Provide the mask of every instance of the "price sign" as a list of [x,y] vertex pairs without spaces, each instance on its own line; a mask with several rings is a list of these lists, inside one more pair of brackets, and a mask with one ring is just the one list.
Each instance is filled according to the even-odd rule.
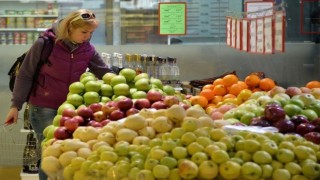
[[161,35],[185,35],[186,33],[186,3],[182,2],[181,3],[177,3],[173,2],[174,3],[159,3],[158,12],[159,33]]

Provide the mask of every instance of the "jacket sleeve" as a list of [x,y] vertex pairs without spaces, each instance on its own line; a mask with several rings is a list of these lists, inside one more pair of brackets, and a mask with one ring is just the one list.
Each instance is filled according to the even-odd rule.
[[104,62],[100,54],[95,50],[95,52],[92,59],[89,64],[89,71],[96,75],[99,79],[102,79],[102,77],[105,73],[109,72],[113,72]]
[[28,96],[31,90],[33,82],[33,77],[35,73],[37,66],[37,65],[40,60],[41,51],[44,44],[44,40],[42,38],[38,38],[38,40],[32,45],[27,54],[21,66],[18,74],[15,81],[11,102],[13,103],[10,105],[16,107],[20,110],[21,109],[23,104],[28,100]]

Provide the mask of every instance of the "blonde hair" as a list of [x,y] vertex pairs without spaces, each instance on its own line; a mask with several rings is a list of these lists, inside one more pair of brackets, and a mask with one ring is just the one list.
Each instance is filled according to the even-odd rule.
[[70,30],[73,29],[81,28],[88,29],[95,29],[99,24],[96,18],[89,18],[87,19],[79,18],[81,15],[87,13],[91,15],[92,16],[93,14],[94,13],[89,10],[85,9],[78,9],[80,10],[76,10],[70,13],[63,19],[61,21],[58,26],[58,30],[56,36],[56,41],[63,40],[70,40],[71,32]]

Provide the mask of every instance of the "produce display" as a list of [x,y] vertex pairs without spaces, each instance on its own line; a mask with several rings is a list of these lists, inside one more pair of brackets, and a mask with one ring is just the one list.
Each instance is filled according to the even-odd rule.
[[[280,87],[270,78],[253,73],[247,76],[243,81],[235,74],[227,74],[202,87],[200,93],[196,95],[188,95],[176,92],[173,87],[164,84],[158,79],[150,77],[145,73],[138,74],[133,70],[125,68],[118,74],[106,73],[101,80],[96,79],[93,74],[87,72],[81,75],[80,80],[70,85],[66,102],[61,105],[51,125],[46,128],[43,133],[45,139],[42,143],[42,160],[41,167],[48,176],[53,179],[134,179],[170,179],[174,180],[183,179],[294,179],[320,179],[320,153],[319,149],[320,137],[320,82],[316,81],[308,82],[305,87]],[[237,131],[235,127],[242,129]]]

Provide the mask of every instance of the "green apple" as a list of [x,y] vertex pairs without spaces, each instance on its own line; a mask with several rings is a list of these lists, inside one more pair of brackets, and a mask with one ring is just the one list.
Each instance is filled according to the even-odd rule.
[[166,140],[165,140],[162,142],[161,149],[165,150],[167,152],[171,152],[173,148],[177,146],[177,144],[174,140],[170,139]]
[[204,152],[208,154],[206,155],[209,155],[210,156],[213,151],[220,150],[220,147],[216,145],[212,144],[208,145],[206,148],[205,146]]
[[246,112],[241,116],[240,121],[241,122],[247,125],[251,125],[250,124],[252,120],[252,118],[253,118],[257,115],[255,113],[251,112]]
[[135,179],[137,175],[140,170],[140,168],[136,167],[132,167],[129,172],[128,177],[130,179]]
[[286,104],[283,108],[287,115],[291,116],[290,117],[301,113],[302,112],[302,108],[295,104]]
[[151,88],[150,82],[149,79],[145,78],[142,78],[136,81],[135,82],[135,89],[136,87],[138,91],[144,91],[146,92],[150,90]]
[[272,178],[274,180],[291,180],[291,176],[290,172],[286,169],[275,169],[273,173]]
[[197,143],[201,145],[205,148],[211,144],[211,139],[208,137],[198,137],[196,141]]
[[209,159],[207,154],[203,152],[200,151],[195,153],[191,156],[191,160],[198,165],[199,165],[204,161],[205,161]]
[[298,95],[298,98],[302,100],[304,102],[305,106],[307,106],[313,103],[313,101],[314,103],[316,99],[315,98],[312,94],[308,94],[305,93]]
[[253,156],[249,153],[243,150],[240,150],[236,152],[234,156],[235,157],[239,158],[243,160],[245,162],[251,161],[252,157]]
[[175,90],[172,86],[168,85],[164,85],[162,89],[164,90],[162,91],[168,95],[174,95],[175,94]]
[[219,165],[219,174],[225,179],[238,179],[241,175],[241,167],[238,163],[231,161],[227,161]]
[[188,118],[184,118],[183,122],[182,120],[181,128],[185,130],[187,132],[191,132],[195,131],[198,127],[198,119],[190,117],[186,117]]
[[112,78],[110,82],[110,85],[113,87],[118,84],[122,83],[126,84],[127,82],[126,83],[126,78],[124,76],[120,75],[117,75],[113,77]]
[[227,136],[223,137],[218,141],[221,142],[225,144],[227,148],[227,152],[228,151],[233,149],[235,145],[233,144],[235,144],[233,140],[230,136]]
[[95,75],[91,72],[87,71],[83,73],[80,75],[80,80],[81,80],[86,77],[90,76],[95,77]]
[[114,163],[118,160],[118,154],[112,151],[103,151],[100,155],[100,160],[103,161],[108,161]]
[[177,168],[173,168],[175,169],[171,169],[170,172],[168,179],[169,180],[181,180],[181,178],[179,174],[179,169]]
[[159,164],[155,166],[152,170],[153,176],[156,178],[164,179],[169,177],[170,171],[170,170],[167,166]]
[[256,180],[260,179],[260,178],[262,174],[262,169],[257,163],[251,162],[245,162],[241,167],[241,173],[242,177],[244,177],[246,179],[253,179],[251,180],[258,179]]
[[291,141],[284,140],[286,141],[282,141],[278,146],[279,149],[288,149],[293,150],[295,146]]
[[84,84],[78,81],[71,83],[69,87],[69,92],[73,94],[81,94],[85,91],[85,87]]
[[246,151],[250,153],[253,153],[257,151],[261,148],[260,142],[256,140],[252,139],[245,139],[244,142],[245,146],[244,144],[244,151]]
[[283,163],[276,160],[274,160],[271,162],[271,166],[272,166],[274,170],[277,169],[279,169],[284,168],[284,164]]
[[312,109],[303,109],[301,112],[302,115],[304,115],[311,121],[317,118],[318,118],[318,114]]
[[235,143],[235,150],[238,151],[246,149],[245,148],[245,142],[243,139],[238,141]]
[[235,162],[241,165],[245,162],[240,158],[232,156],[231,156],[230,160]]
[[302,167],[302,174],[307,177],[311,179],[315,178],[319,178],[320,176],[320,165],[317,163],[312,161],[308,161],[310,162],[303,163],[301,169]]
[[273,166],[272,168],[271,164],[261,164],[260,166],[262,170],[262,173],[261,178],[268,179],[270,179],[272,177],[273,171]]
[[307,109],[311,109],[315,111],[317,114],[319,118],[320,116],[320,101],[318,100],[316,101],[313,103],[312,103],[305,107]]
[[106,103],[112,101],[110,98],[111,97],[101,96],[101,101],[102,103]]
[[255,163],[262,164],[268,164],[272,162],[272,157],[268,152],[259,150],[260,151],[256,151],[253,155],[252,158]]
[[193,132],[187,132],[181,136],[181,140],[182,144],[186,146],[190,144],[191,144],[191,143],[196,141],[197,137]]
[[211,144],[216,145],[222,150],[227,151],[227,147],[225,143],[221,142],[217,141],[219,142],[214,142]]
[[298,163],[294,162],[288,162],[290,163],[286,163],[284,167],[286,169],[290,172],[291,175],[297,175],[301,173],[302,169],[300,165]]
[[152,171],[148,169],[143,169],[139,171],[136,176],[135,179],[139,179],[150,180],[155,180],[155,176],[154,178]]
[[268,137],[276,143],[276,144],[280,144],[280,141],[281,143],[284,139],[284,135],[281,133],[270,133],[272,134]]
[[300,108],[304,108],[305,106],[304,102],[302,100],[298,98],[291,98],[288,103],[289,104],[294,104],[300,107]]
[[[55,115],[55,117],[53,119],[53,120],[52,124],[57,127],[60,126],[60,120],[62,116],[61,114],[59,114]],[[46,134],[44,130],[43,133],[43,134],[46,138],[46,135],[44,134]]]
[[279,162],[286,163],[294,161],[295,157],[295,155],[293,151],[289,149],[281,148],[281,150],[280,148],[276,154],[276,157]]
[[268,140],[261,143],[261,150],[264,151],[268,152],[270,155],[274,155],[276,154],[278,150],[278,146],[275,142],[271,140]]
[[163,84],[161,80],[156,78],[151,77],[150,80],[150,82],[151,84],[156,86],[157,88],[162,89],[163,89]]
[[139,90],[135,91],[131,96],[132,96],[132,99],[143,99],[147,97],[147,93],[144,91],[139,91],[141,90],[137,91]]
[[215,150],[217,151],[213,151],[211,154],[211,157],[212,161],[218,164],[221,164],[229,160],[230,158],[229,153],[228,155],[227,151],[223,150]]
[[75,106],[76,107],[77,107],[83,104],[84,100],[83,96],[82,96],[78,94],[69,94],[68,96],[67,94],[67,98],[66,102],[71,104]]
[[133,81],[136,76],[136,74],[135,70],[129,68],[125,68],[121,70],[120,69],[119,75],[121,75],[125,77],[126,78],[126,82],[130,82]]
[[85,85],[85,91],[88,92],[88,91],[99,92],[101,88],[101,83],[99,81],[95,80],[90,80],[92,81],[88,81]]
[[210,133],[210,138],[214,141],[218,141],[223,137],[227,136],[227,133],[224,129],[220,128],[214,128],[216,129],[212,129]]
[[184,159],[178,164],[179,174],[183,179],[193,179],[197,177],[198,175],[199,169],[197,165],[198,164],[196,164],[190,160],[186,159]]
[[144,78],[149,79],[149,75],[146,73],[141,73],[135,76],[137,77],[134,78],[134,82],[136,82],[140,79]]
[[188,155],[187,148],[182,146],[178,146],[174,148],[173,147],[172,153],[173,157],[177,159],[183,159],[187,157]]
[[163,157],[160,161],[160,164],[163,165],[167,166],[170,170],[171,169],[176,168],[178,164],[177,160],[173,157],[169,156],[167,156]]
[[164,150],[157,147],[153,147],[150,151],[149,156],[150,158],[155,159],[159,161],[164,157],[169,155],[168,154],[165,150]]
[[293,153],[294,152],[296,156],[299,161],[304,160],[308,158],[310,154],[314,154],[313,148],[312,150],[310,147],[309,147],[301,145],[297,145],[299,146],[295,146],[293,149]]
[[310,179],[302,175],[294,175],[294,177],[293,175],[291,180],[308,180]]
[[59,106],[57,112],[58,115],[61,115],[64,109],[70,108],[75,110],[76,109],[75,106],[67,102],[65,102]]
[[130,93],[129,86],[125,83],[120,83],[113,86],[114,95],[120,96],[120,95],[124,96],[128,96]]
[[87,76],[83,78],[80,80],[81,83],[85,85],[87,82],[92,81],[96,81],[96,78],[93,76]]
[[83,96],[84,102],[87,106],[88,105],[95,103],[99,103],[100,101],[100,97],[99,93],[90,91],[89,92],[85,92]]
[[210,160],[205,160],[204,162],[203,160],[199,166],[199,177],[205,179],[213,179],[218,176],[219,169],[217,164]]
[[102,80],[106,83],[104,84],[109,84],[110,86],[111,82],[111,79],[116,76],[116,74],[108,72],[109,73],[104,74],[102,78]]
[[105,96],[111,98],[114,93],[113,94],[113,89],[111,85],[107,84],[103,84],[102,83],[100,92],[102,96]]

